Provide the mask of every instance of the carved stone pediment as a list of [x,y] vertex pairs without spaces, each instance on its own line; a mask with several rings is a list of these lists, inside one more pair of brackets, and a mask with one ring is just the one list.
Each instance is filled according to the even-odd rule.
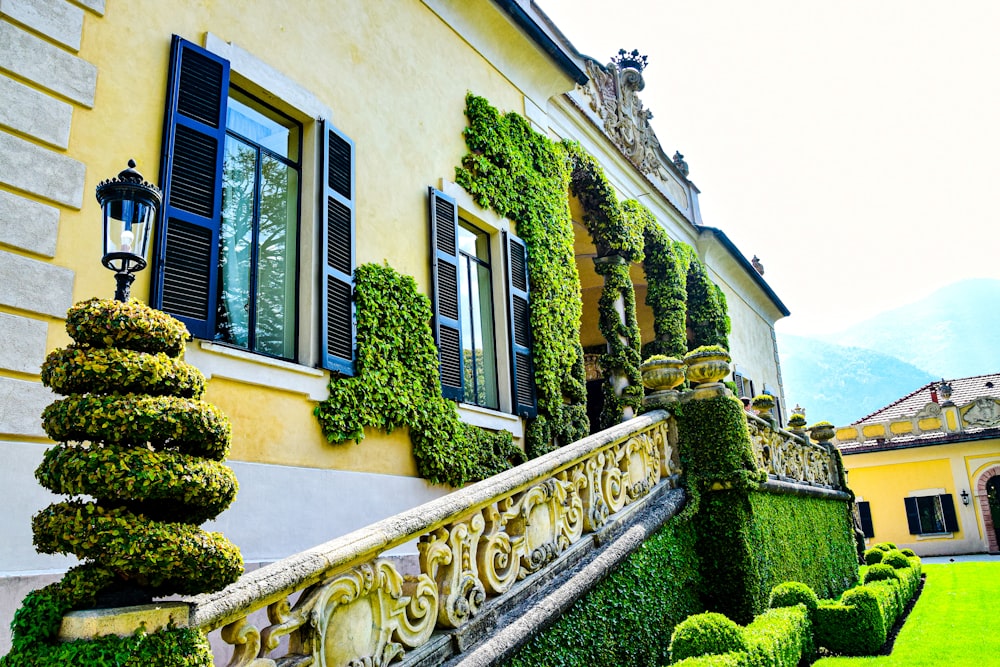
[[935,402],[928,402],[916,415],[917,419],[934,418],[940,418],[942,413],[941,406]]
[[962,409],[962,413],[963,419],[967,425],[977,427],[988,427],[1000,425],[1000,406],[995,399],[988,397],[981,397],[976,399]]
[[649,122],[653,116],[651,110],[645,109],[638,95],[645,85],[641,71],[634,66],[613,62],[603,65],[593,60],[587,60],[588,83],[577,87],[577,91],[582,93],[591,112],[597,117],[605,133],[639,171],[659,182],[669,194],[678,199],[683,208],[687,208],[687,197],[669,165],[673,165],[682,175],[687,176],[687,166],[678,152],[676,161],[671,161],[664,152]]

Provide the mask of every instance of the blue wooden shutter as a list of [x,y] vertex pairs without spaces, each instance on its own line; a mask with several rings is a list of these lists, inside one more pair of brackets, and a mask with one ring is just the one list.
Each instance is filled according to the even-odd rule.
[[946,532],[954,533],[959,531],[959,527],[954,504],[953,496],[950,494],[945,494],[938,496],[941,504],[945,527]]
[[531,356],[531,334],[529,312],[530,305],[527,254],[526,246],[522,240],[510,233],[505,233],[506,268],[508,295],[508,319],[510,323],[511,369],[515,412],[522,417],[535,417],[537,412],[534,377]]
[[873,525],[870,507],[870,503],[865,501],[857,502],[860,522],[864,537],[873,539],[874,535]]
[[460,400],[464,398],[463,377],[463,351],[459,311],[458,208],[454,199],[435,189],[429,187],[429,207],[431,224],[433,308],[434,315],[433,326],[439,357],[442,394],[445,398]]
[[353,375],[356,336],[352,282],[355,263],[355,224],[354,143],[330,123],[324,123],[322,158],[325,176],[321,206],[324,258],[321,289],[321,333],[322,367],[346,375]]
[[230,69],[227,61],[175,35],[172,41],[160,173],[164,203],[158,228],[153,268],[151,304],[173,315],[186,324],[191,334],[200,338],[214,338],[217,303],[219,243],[221,216],[223,159],[226,132],[225,128]]
[[904,501],[905,508],[909,532],[911,534],[917,535],[921,534],[917,501],[916,497],[906,497]]

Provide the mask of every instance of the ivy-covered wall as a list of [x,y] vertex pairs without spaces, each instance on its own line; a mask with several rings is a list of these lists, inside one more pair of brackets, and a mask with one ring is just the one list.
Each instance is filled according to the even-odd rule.
[[483,98],[470,94],[466,97],[466,114],[470,123],[464,131],[469,152],[456,170],[456,182],[467,190],[480,206],[491,209],[515,222],[518,236],[527,244],[531,295],[530,317],[538,416],[528,424],[526,446],[528,456],[536,456],[589,434],[583,355],[579,340],[582,305],[579,277],[573,251],[573,231],[567,194],[570,176],[565,149],[532,129],[523,117],[515,113],[502,114]]
[[786,580],[806,583],[822,597],[834,597],[857,581],[857,561],[847,501],[773,493],[759,486],[767,477],[755,465],[746,420],[740,402],[733,397],[719,397],[682,404],[678,420],[679,445],[682,463],[686,472],[688,490],[698,501],[696,521],[704,582],[704,603],[709,610],[721,612],[744,625],[765,609],[771,587]]
[[330,397],[314,409],[325,436],[332,443],[361,442],[364,438],[364,427],[372,427],[387,433],[401,427],[408,427],[418,470],[421,476],[434,482],[457,486],[494,475],[525,459],[508,431],[492,432],[461,422],[454,402],[442,398],[437,352],[430,325],[431,310],[428,298],[419,292],[412,277],[403,275],[386,265],[365,264],[355,271],[355,292],[357,319],[357,356],[355,377],[332,377],[329,384]]
[[512,667],[592,667],[600,665],[661,665],[669,662],[668,647],[672,628],[686,617],[703,610],[698,594],[701,582],[695,543],[695,531],[692,522],[674,517],[631,555],[626,562],[580,600],[551,627],[537,636],[507,663]]

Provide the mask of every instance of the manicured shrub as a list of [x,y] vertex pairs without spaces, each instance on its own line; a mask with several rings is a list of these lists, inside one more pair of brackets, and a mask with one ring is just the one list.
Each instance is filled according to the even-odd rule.
[[887,552],[874,547],[864,551],[864,560],[866,565],[873,565],[882,562],[884,556]]
[[871,655],[877,652],[886,640],[887,627],[879,603],[879,596],[869,586],[861,586],[849,590],[844,593],[839,603],[822,601],[817,609],[815,629],[816,643],[834,653],[846,655]]
[[718,654],[732,652],[747,652],[750,647],[744,635],[743,628],[722,614],[711,612],[689,617],[675,628],[670,641],[670,654],[672,662],[687,658],[710,654]]
[[875,581],[894,580],[898,580],[899,576],[896,574],[896,570],[892,566],[881,563],[870,566],[864,577],[864,583],[867,584]]
[[890,542],[883,542],[881,543],[874,544],[872,548],[878,549],[887,552],[893,550],[897,548],[895,544]]
[[198,667],[212,664],[208,642],[199,630],[186,628],[60,643],[56,639],[62,616],[71,609],[87,609],[99,604],[103,593],[123,593],[132,601],[173,594],[201,594],[221,589],[238,578],[243,568],[239,550],[221,534],[203,531],[198,525],[225,510],[236,496],[236,475],[222,463],[230,449],[230,423],[218,409],[200,400],[206,382],[202,374],[180,358],[188,331],[180,321],[135,301],[123,302],[91,300],[76,305],[67,313],[67,330],[75,344],[51,353],[42,368],[42,384],[68,397],[54,402],[43,411],[43,429],[58,444],[46,452],[35,476],[51,492],[70,496],[69,500],[52,504],[32,517],[34,544],[40,553],[71,553],[85,561],[58,582],[28,595],[14,619],[11,652],[0,661],[1,667],[92,665]]
[[678,662],[671,663],[672,667],[745,667],[748,665],[749,655],[743,652],[737,653],[729,653],[713,655],[709,655],[686,658]]
[[817,609],[819,602],[815,592],[806,584],[799,582],[784,582],[774,587],[770,595],[769,602],[769,608],[791,607],[802,603],[810,613]]
[[906,568],[910,567],[910,563],[908,559],[904,554],[897,550],[891,550],[893,551],[886,552],[881,562],[896,569]]
[[900,550],[901,553],[909,558],[913,558],[918,556],[917,555],[913,550],[908,548],[905,548]]
[[805,655],[809,660],[815,656],[815,649],[812,624],[808,610],[803,606],[796,606],[771,609],[756,617],[753,622],[744,629],[744,636],[749,646],[750,659],[748,664],[772,667],[796,667]]

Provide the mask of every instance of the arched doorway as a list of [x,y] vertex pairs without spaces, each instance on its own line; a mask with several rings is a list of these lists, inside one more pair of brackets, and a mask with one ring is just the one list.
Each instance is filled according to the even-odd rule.
[[998,532],[1000,528],[1000,466],[994,466],[980,476],[976,490],[976,496],[980,504],[980,508],[983,518],[985,532],[989,553],[994,554],[1000,554],[1000,536]]

